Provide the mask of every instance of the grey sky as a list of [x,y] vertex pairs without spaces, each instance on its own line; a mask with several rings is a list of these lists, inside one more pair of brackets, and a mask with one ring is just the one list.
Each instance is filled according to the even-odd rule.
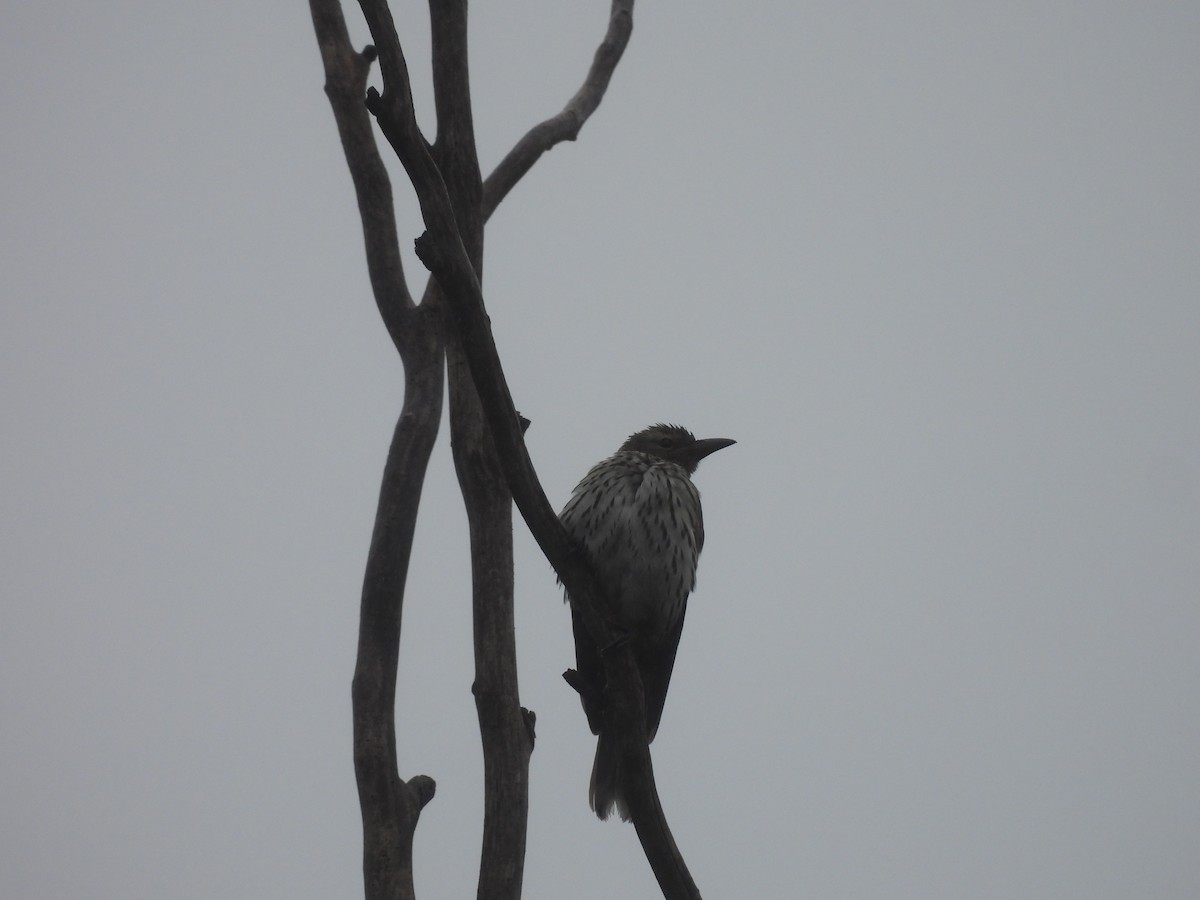
[[[631,431],[663,418],[740,443],[701,465],[708,541],[654,758],[665,808],[705,896],[792,898],[1193,898],[1200,894],[1200,418],[1200,114],[1200,6],[1102,3],[641,4],[631,46],[603,105],[578,140],[544,157],[491,221],[484,290],[535,461],[554,503]],[[306,3],[6,4],[0,14],[0,256],[1,565],[5,573],[0,642],[0,895],[16,898],[319,898],[360,896],[358,811],[350,755],[349,697],[359,586],[380,470],[401,393],[400,367],[369,297],[354,200],[328,107]],[[400,693],[401,775],[432,774],[440,785],[416,836],[421,896],[470,896],[478,852],[481,775],[473,706],[464,520],[442,440],[426,492],[405,624]],[[655,888],[631,827],[595,821],[585,802],[593,739],[560,673],[571,661],[570,625],[552,576],[517,521],[519,641],[523,702],[538,713],[526,897],[654,897]],[[602,31],[608,4],[531,1],[472,9],[477,122],[485,167],[575,90]],[[417,74],[428,42],[420,3],[395,4]],[[397,178],[403,231],[419,234],[412,197]]]

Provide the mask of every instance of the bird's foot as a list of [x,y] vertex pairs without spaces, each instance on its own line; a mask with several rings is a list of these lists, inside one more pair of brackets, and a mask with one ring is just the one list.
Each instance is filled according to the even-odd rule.
[[579,695],[592,733],[597,735],[602,724],[604,704],[603,685],[594,678],[584,674],[574,669],[568,669],[563,674],[564,679]]

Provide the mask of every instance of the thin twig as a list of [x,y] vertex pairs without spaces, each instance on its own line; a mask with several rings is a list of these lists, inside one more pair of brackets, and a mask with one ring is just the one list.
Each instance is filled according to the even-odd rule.
[[606,33],[594,56],[593,62],[582,86],[560,112],[535,126],[521,138],[484,182],[483,216],[486,222],[504,198],[544,153],[560,142],[575,140],[584,124],[598,107],[606,92],[613,73],[623,54],[632,33],[633,0],[613,0]]

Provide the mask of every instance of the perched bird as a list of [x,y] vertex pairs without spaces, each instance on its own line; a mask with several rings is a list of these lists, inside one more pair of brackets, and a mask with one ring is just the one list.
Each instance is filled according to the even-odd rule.
[[[603,612],[608,620],[630,644],[644,687],[647,734],[652,741],[659,725],[684,620],[688,595],[694,588],[698,558],[705,539],[699,494],[691,479],[701,459],[736,442],[725,438],[697,439],[686,428],[658,423],[629,437],[616,453],[594,466],[580,482],[559,517],[567,531],[584,550],[604,586],[608,606]],[[590,807],[604,820],[615,807],[623,819],[629,820],[629,807],[623,794],[617,740],[605,731],[602,703],[603,665],[599,651],[575,609],[572,615],[581,697],[590,727],[598,739],[589,792]]]

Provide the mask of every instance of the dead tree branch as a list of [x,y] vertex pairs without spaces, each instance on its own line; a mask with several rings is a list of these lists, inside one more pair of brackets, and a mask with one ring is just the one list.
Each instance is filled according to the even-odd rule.
[[405,374],[405,396],[384,469],[362,591],[357,658],[352,686],[354,757],[364,832],[363,859],[365,894],[368,900],[413,898],[412,838],[421,810],[434,796],[435,782],[421,774],[406,781],[399,778],[395,730],[395,696],[404,593],[421,490],[440,420],[443,393],[441,317],[433,303],[414,304],[405,281],[396,232],[391,186],[375,142],[371,120],[362,102],[374,50],[354,52],[338,0],[310,0],[310,9],[325,71],[326,87],[358,201],[372,291],[386,327],[401,356]]
[[[496,351],[479,285],[483,222],[544,152],[563,140],[573,140],[601,100],[632,31],[632,0],[613,0],[608,28],[583,86],[560,113],[528,131],[485,182],[480,181],[472,124],[466,61],[466,4],[460,0],[430,0],[438,131],[434,145],[427,143],[416,125],[407,68],[390,10],[384,0],[359,0],[378,51],[385,92],[367,91],[367,105],[401,160],[417,193],[428,231],[418,242],[418,255],[434,275],[419,306],[412,302],[400,264],[390,186],[361,101],[375,49],[353,52],[337,0],[309,0],[326,73],[326,86],[358,197],[373,291],[385,324],[404,360],[406,398],[386,464],[363,592],[359,653],[354,683],[356,769],[364,822],[364,871],[368,899],[412,896],[412,835],[421,809],[433,795],[433,780],[421,775],[404,782],[397,775],[394,700],[402,602],[417,504],[442,402],[441,360],[448,353],[456,463],[471,519],[476,631],[476,698],[485,752],[486,813],[479,897],[518,897],[520,892],[533,716],[516,704],[515,650],[512,644],[511,525],[508,494],[495,488],[504,479],[535,536],[602,647],[614,642],[601,613],[602,588],[563,530],[534,473]],[[667,827],[655,789],[645,731],[641,684],[630,653],[624,648],[606,655],[606,715],[613,732],[624,735],[632,817],[659,883],[668,899],[699,896]],[[480,577],[480,572],[508,571],[507,583]],[[454,326],[444,341],[442,310],[449,310]],[[496,559],[497,566],[478,566],[478,559]]]
[[624,52],[632,32],[633,0],[613,0],[606,33],[594,56],[593,62],[582,86],[560,112],[535,126],[521,138],[484,182],[483,211],[484,221],[489,218],[503,199],[544,153],[563,141],[574,141],[582,127],[602,101],[614,71]]
[[[450,406],[451,448],[468,518],[472,565],[472,608],[475,678],[472,686],[482,742],[484,773],[484,816],[477,896],[482,900],[520,900],[528,827],[528,773],[534,738],[532,714],[520,706],[515,638],[512,522],[512,504],[456,332],[447,334],[447,366]],[[482,182],[476,150],[469,82],[467,7],[463,0],[429,0],[437,134],[430,151],[446,185],[458,230],[477,278],[482,274],[484,226],[480,203]]]
[[[444,289],[447,307],[479,395],[499,459],[513,497],[535,537],[595,635],[599,647],[612,645],[614,638],[599,612],[603,589],[563,529],[542,490],[525,447],[521,427],[494,344],[477,274],[456,223],[451,194],[416,123],[405,61],[394,32],[375,34],[375,25],[386,28],[391,20],[377,13],[371,25],[380,49],[385,92],[368,91],[367,105],[404,166],[417,194],[427,231],[417,242],[418,255]],[[666,898],[694,898],[700,895],[672,838],[656,794],[645,731],[641,684],[627,646],[606,655],[608,716],[619,734],[628,735],[626,751],[631,773],[631,813],[648,858]]]

